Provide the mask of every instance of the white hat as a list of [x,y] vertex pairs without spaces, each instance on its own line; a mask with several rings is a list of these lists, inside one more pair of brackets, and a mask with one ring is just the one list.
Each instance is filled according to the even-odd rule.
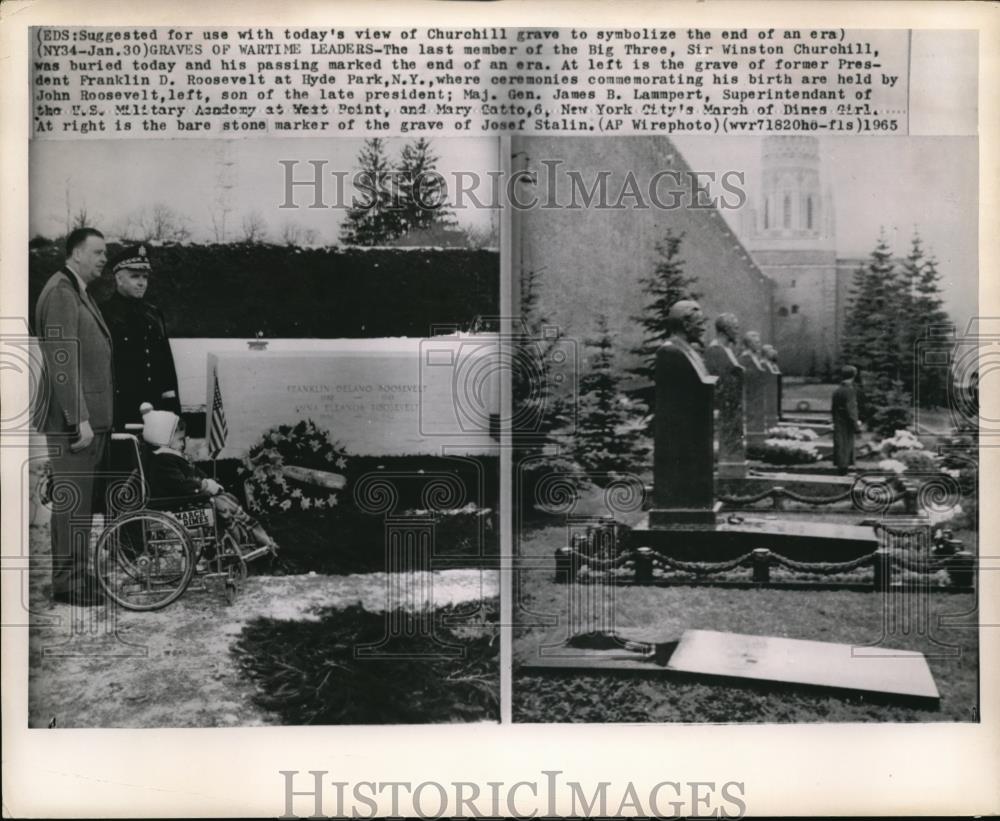
[[151,445],[162,447],[168,447],[180,420],[176,414],[168,411],[155,411],[150,403],[143,403],[140,407],[143,419],[143,428],[142,435],[144,440]]

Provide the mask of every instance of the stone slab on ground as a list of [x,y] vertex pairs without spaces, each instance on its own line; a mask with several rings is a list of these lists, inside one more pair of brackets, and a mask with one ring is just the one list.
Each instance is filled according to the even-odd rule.
[[[671,652],[631,652],[625,649],[592,650],[563,647],[557,651],[553,648],[521,664],[521,672],[572,671],[587,673],[644,673],[721,683],[803,687],[833,694],[853,695],[862,694],[876,699],[935,709],[940,706],[940,695],[924,655],[920,652],[879,648],[877,656],[867,648],[845,644],[701,630],[686,630]],[[670,643],[664,642],[655,646],[668,649]]]
[[666,667],[672,671],[722,679],[747,680],[806,686],[838,691],[852,691],[888,697],[935,707],[939,705],[940,696],[924,655],[920,652],[880,648],[879,655],[868,654],[867,649],[846,644],[740,634],[703,630],[686,630]]

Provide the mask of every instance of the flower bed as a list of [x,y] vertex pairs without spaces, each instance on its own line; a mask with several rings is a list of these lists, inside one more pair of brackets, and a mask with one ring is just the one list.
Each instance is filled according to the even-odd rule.
[[775,465],[788,465],[807,464],[817,462],[823,458],[812,441],[800,441],[791,439],[769,438],[761,445],[752,445],[747,448],[747,457]]
[[280,570],[286,573],[315,572],[329,574],[376,572],[389,569],[389,545],[393,543],[392,536],[409,531],[417,536],[431,538],[429,554],[425,556],[412,551],[401,551],[391,557],[391,570],[479,567],[494,568],[499,566],[498,516],[492,509],[479,509],[443,514],[439,512],[432,517],[414,517],[412,525],[407,523],[408,513],[395,517],[390,526],[385,516],[361,512],[348,507],[341,510],[306,513],[296,512],[277,514],[268,519],[267,528],[280,547],[278,561]]
[[879,449],[885,457],[891,457],[898,451],[909,450],[907,451],[924,450],[923,444],[912,431],[904,429],[902,430],[896,430],[893,436],[885,439],[879,445]]
[[[458,460],[435,456],[377,457],[350,456],[328,433],[307,419],[294,425],[281,425],[266,432],[236,467],[220,462],[220,473],[235,474],[234,486],[239,485],[245,493],[247,508],[260,518],[280,548],[278,560],[261,572],[340,574],[392,570],[498,566],[498,519],[494,508],[496,459]],[[389,555],[389,547],[401,533],[413,533],[416,541],[427,539],[428,552],[401,550]],[[362,496],[374,495],[360,502],[354,498],[355,486],[374,477],[378,479]],[[428,509],[429,503],[470,498],[464,506]],[[431,486],[446,482],[448,491],[443,498],[429,492]],[[394,501],[390,509],[379,509],[383,491]]]
[[788,426],[778,426],[770,428],[767,432],[768,439],[788,440],[795,441],[812,442],[819,438],[817,433],[813,429]]

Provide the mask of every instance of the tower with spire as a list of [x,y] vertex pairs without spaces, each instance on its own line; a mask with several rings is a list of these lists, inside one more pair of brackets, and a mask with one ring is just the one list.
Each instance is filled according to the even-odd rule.
[[774,343],[779,350],[783,372],[798,375],[820,375],[835,365],[839,351],[844,294],[839,282],[831,188],[821,163],[818,138],[809,136],[768,136],[762,142],[761,173],[753,206],[746,210],[741,232],[747,247],[759,267],[773,282]]

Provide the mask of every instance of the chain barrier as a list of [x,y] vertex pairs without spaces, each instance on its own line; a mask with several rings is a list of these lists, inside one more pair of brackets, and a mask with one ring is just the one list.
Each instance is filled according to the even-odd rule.
[[617,567],[621,566],[628,561],[632,560],[633,556],[628,553],[621,553],[615,557],[607,558],[603,558],[595,556],[589,556],[574,548],[565,548],[565,555],[574,557],[587,566],[592,566],[602,569]]
[[915,561],[906,557],[901,553],[890,553],[891,562],[894,566],[901,569],[921,574],[932,574],[949,568],[953,563],[949,557],[934,560],[929,557],[923,560],[919,559]]
[[[834,504],[851,499],[854,493],[854,489],[849,489],[843,492],[827,496],[817,496],[802,494],[780,487],[765,490],[758,493],[744,496],[718,495],[717,498],[725,504],[735,506],[743,506],[752,505],[769,498],[775,502],[782,498],[790,499],[797,502],[818,506]],[[891,498],[885,501],[884,505],[889,506],[905,499],[905,493],[894,492]]]
[[[841,493],[828,496],[813,496],[801,494],[791,490],[785,489],[781,489],[783,496],[798,502],[815,505],[824,505],[837,503],[851,498],[852,494],[852,490],[850,489]],[[897,501],[901,496],[892,500]]]
[[875,559],[876,551],[846,562],[804,562],[796,561],[777,553],[771,552],[770,557],[774,563],[792,570],[820,575],[833,575],[852,571],[867,564],[871,564]]
[[754,504],[767,498],[771,498],[773,494],[773,489],[767,489],[758,493],[745,496],[718,495],[717,498],[725,504],[738,505],[749,505]]
[[724,562],[708,562],[686,561],[677,560],[654,551],[651,557],[654,564],[666,565],[676,570],[704,575],[729,571],[749,562],[753,554],[749,552],[732,560]]
[[877,522],[872,525],[877,536],[883,533],[889,536],[907,538],[920,535],[929,534],[931,525],[927,522],[918,522],[908,527],[893,527],[881,522]]

